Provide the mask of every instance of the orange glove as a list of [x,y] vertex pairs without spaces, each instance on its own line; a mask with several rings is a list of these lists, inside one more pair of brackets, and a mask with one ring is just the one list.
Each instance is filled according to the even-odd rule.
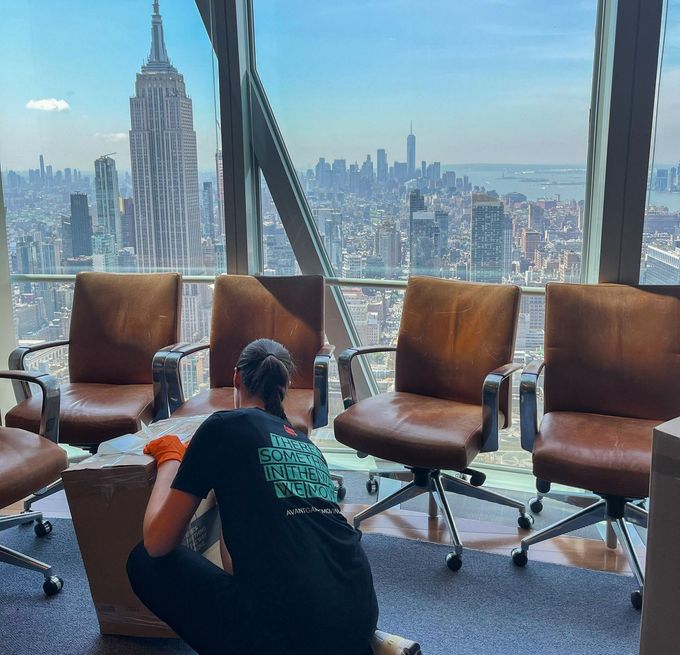
[[181,441],[177,435],[169,434],[155,439],[149,442],[145,447],[143,452],[148,455],[152,456],[156,461],[157,467],[168,461],[177,461],[181,462],[186,451],[186,447]]

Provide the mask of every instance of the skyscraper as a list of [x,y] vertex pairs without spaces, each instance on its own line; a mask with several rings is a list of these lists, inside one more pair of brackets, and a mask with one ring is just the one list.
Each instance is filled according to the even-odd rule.
[[70,219],[71,246],[71,256],[75,258],[83,256],[92,256],[92,219],[89,211],[87,195],[83,193],[72,193],[70,197],[71,214]]
[[193,111],[191,99],[187,97],[184,78],[170,62],[165,46],[162,21],[157,0],[153,6],[151,48],[148,59],[136,77],[135,96],[130,99],[131,126],[130,135],[130,150],[136,226],[136,248],[141,271],[168,269],[186,273],[197,273],[201,267],[200,212],[196,136],[193,127]]
[[481,194],[472,194],[471,216],[470,277],[471,281],[488,282],[502,282],[504,239],[503,225],[504,211],[503,203],[497,199]]
[[441,267],[440,246],[440,229],[435,212],[429,211],[414,211],[411,216],[410,266],[411,275],[439,275]]
[[119,202],[119,187],[115,161],[106,154],[95,160],[95,188],[98,226],[104,234],[112,236],[113,252],[123,247],[122,229]]
[[411,125],[411,129],[406,141],[407,159],[407,174],[409,179],[415,177],[416,148],[416,138],[412,131],[412,122]]
[[388,179],[388,167],[386,151],[385,149],[378,149],[376,163],[377,161],[377,168],[376,170],[378,183],[385,183]]
[[203,234],[214,242],[215,238],[215,232],[214,228],[215,224],[212,182],[208,181],[204,181],[203,184],[202,199],[203,221]]

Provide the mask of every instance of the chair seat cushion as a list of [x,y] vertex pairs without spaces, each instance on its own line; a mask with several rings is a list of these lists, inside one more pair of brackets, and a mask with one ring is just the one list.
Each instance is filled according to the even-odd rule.
[[577,487],[600,493],[635,498],[643,498],[649,494],[649,482],[653,428],[663,421],[648,420],[575,412],[549,412],[543,417],[533,450],[533,470],[536,477],[548,481]]
[[390,392],[364,399],[349,408],[335,419],[334,426],[336,440],[361,452],[409,466],[436,469],[461,470],[467,468],[481,448],[482,436],[482,410],[480,406],[403,392]]
[[[153,417],[153,387],[149,384],[122,385],[114,384],[81,383],[67,383],[61,385],[60,420],[59,442],[75,445],[92,445],[128,433],[133,433],[139,430],[141,421],[150,422]],[[37,432],[40,418],[42,398],[39,394],[24,401],[7,413],[6,422],[9,426]]]
[[19,429],[0,427],[0,509],[20,500],[58,479],[61,473],[68,465],[66,451],[47,439],[36,434]]
[[[216,411],[234,409],[234,387],[220,387],[206,390],[189,399],[173,413],[173,416],[194,416],[204,414],[210,414]],[[289,389],[284,402],[284,410],[291,424],[297,429],[309,435],[313,427],[314,401],[313,389]]]

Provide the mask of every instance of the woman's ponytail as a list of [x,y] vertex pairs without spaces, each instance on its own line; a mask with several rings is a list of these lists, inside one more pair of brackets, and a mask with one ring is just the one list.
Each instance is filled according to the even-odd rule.
[[287,349],[279,343],[270,339],[259,339],[250,343],[242,352],[237,363],[237,368],[241,373],[242,382],[248,392],[252,395],[261,398],[267,412],[285,419],[286,417],[283,407],[283,403],[294,369],[294,364],[291,356]]

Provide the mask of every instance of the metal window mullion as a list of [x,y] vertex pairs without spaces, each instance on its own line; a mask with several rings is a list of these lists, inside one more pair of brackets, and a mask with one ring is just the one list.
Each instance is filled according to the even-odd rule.
[[601,1],[599,34],[593,91],[591,131],[590,135],[589,184],[584,252],[584,278],[590,282],[616,282],[630,284],[638,284],[654,111],[663,0],[628,0],[621,2]]
[[224,200],[223,204],[227,258],[227,272],[232,273],[254,273],[260,269],[259,214],[256,167],[251,144],[250,101],[247,82],[251,33],[248,18],[250,9],[248,0],[195,0],[218,61],[219,102]]
[[[16,341],[14,329],[10,272],[10,265],[7,232],[6,214],[2,180],[2,172],[0,168],[0,306],[5,307],[0,322],[0,352],[6,356],[13,351],[16,346]],[[2,416],[2,410],[6,411],[15,405],[14,395],[11,385],[4,384],[0,386],[0,416]],[[0,368],[6,368],[6,361],[0,364]]]

